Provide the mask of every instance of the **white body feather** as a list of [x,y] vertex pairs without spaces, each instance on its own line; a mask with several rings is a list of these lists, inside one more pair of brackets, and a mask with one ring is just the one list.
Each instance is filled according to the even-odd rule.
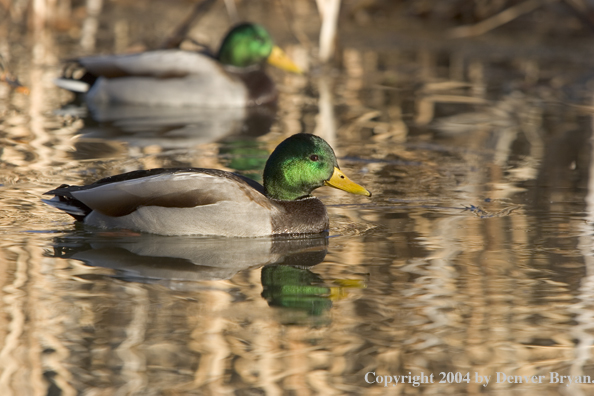
[[88,92],[89,88],[89,84],[82,81],[65,78],[57,78],[52,82],[57,86],[63,89],[73,92],[79,93],[83,93]]
[[220,202],[220,203],[190,208],[169,208],[154,206],[145,206],[126,216],[114,217],[104,215],[97,211],[93,211],[85,220],[85,224],[102,228],[123,228],[163,235],[217,235],[235,237],[265,236],[273,234],[269,214],[260,206],[254,203],[240,206],[235,205],[231,202]]
[[[79,63],[93,75],[100,76],[87,93],[86,100],[92,103],[122,103],[152,106],[164,105],[169,106],[197,106],[213,108],[246,106],[248,99],[247,89],[242,82],[226,73],[215,59],[200,53],[178,50],[161,50],[127,55],[113,55],[89,57],[79,59]],[[81,92],[82,87],[75,86],[77,92]]]
[[[164,235],[190,235],[194,234],[234,236],[239,237],[272,235],[271,217],[276,209],[270,206],[265,207],[260,204],[266,200],[263,195],[242,183],[232,179],[196,172],[175,172],[104,184],[96,187],[72,192],[72,196],[94,210],[84,220],[85,224],[102,228],[122,228]],[[185,194],[189,195],[196,194],[215,198],[216,202],[189,207],[168,207],[156,205],[142,205],[149,200],[173,200]],[[123,203],[139,204],[137,209],[128,214],[121,216],[108,215],[110,207]]]
[[190,75],[182,78],[155,79],[148,77],[126,77],[111,79],[100,77],[87,93],[87,101],[94,103],[115,103],[138,104],[148,106],[197,106],[210,108],[233,107],[246,107],[248,96],[247,89],[239,82],[221,76],[213,78],[205,76]]

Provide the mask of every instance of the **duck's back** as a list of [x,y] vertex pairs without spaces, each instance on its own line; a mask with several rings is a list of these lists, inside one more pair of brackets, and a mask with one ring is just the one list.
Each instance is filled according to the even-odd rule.
[[176,49],[168,49],[129,54],[91,56],[78,58],[77,62],[93,75],[98,77],[115,78],[119,77],[140,76],[160,78],[182,77],[192,74],[206,74],[213,73],[220,67],[217,61],[206,53],[187,51]]

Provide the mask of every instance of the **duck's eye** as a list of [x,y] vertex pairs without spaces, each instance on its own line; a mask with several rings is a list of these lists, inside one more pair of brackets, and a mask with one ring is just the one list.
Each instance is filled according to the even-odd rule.
[[313,154],[313,155],[310,156],[310,159],[313,161],[318,161],[319,159],[318,155]]

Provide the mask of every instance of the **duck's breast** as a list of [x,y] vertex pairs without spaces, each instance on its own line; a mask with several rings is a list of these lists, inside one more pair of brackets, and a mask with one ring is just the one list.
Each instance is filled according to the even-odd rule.
[[318,199],[314,197],[309,197],[293,201],[273,201],[277,209],[272,214],[271,218],[273,234],[303,234],[320,233],[329,230],[329,219],[325,205]]

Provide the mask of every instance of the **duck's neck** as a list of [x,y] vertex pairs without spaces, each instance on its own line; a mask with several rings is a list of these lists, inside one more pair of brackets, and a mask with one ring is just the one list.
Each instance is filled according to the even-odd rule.
[[265,195],[272,199],[283,201],[293,201],[304,198],[309,197],[309,192],[305,192],[297,190],[289,190],[282,188],[277,188],[272,184],[265,184]]
[[266,196],[273,199],[284,201],[293,201],[310,196],[313,189],[311,186],[305,186],[295,183],[291,183],[281,174],[268,172],[265,168],[264,175],[264,187]]
[[273,80],[268,76],[263,68],[258,67],[253,69],[241,71],[235,71],[234,74],[243,82],[247,89],[248,93],[248,106],[261,105],[273,103],[277,100],[278,94]]

